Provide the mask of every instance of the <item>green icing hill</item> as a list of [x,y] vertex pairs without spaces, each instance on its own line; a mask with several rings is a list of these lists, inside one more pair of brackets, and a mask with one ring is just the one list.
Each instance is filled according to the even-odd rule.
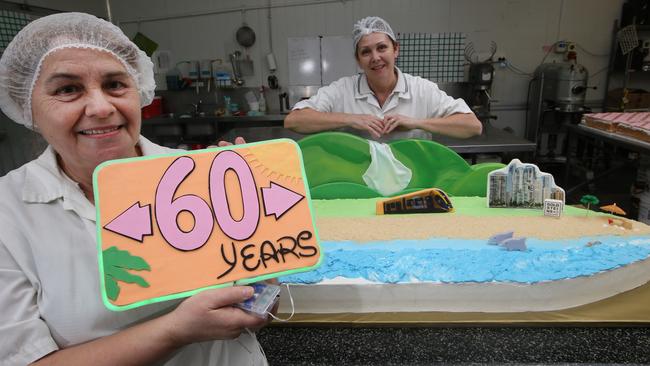
[[[368,141],[350,134],[339,132],[325,132],[306,137],[298,142],[301,148],[308,182],[312,199],[372,198],[383,196],[367,186],[362,178],[371,161]],[[487,174],[506,165],[498,163],[486,163],[470,165],[454,151],[434,141],[410,139],[394,141],[389,144],[394,156],[412,171],[412,178],[407,188],[393,195],[398,195],[434,187],[441,189],[451,196],[486,197]]]

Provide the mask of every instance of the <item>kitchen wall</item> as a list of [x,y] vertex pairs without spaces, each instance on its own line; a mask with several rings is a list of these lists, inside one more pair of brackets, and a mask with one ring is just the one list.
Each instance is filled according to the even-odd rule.
[[106,0],[82,0],[84,1],[76,0],[30,0],[28,1],[10,1],[16,3],[26,3],[31,6],[41,7],[61,11],[77,11],[90,13],[100,17],[106,18]]
[[[15,123],[8,118],[4,114],[0,113],[0,176],[34,158],[42,152],[46,144],[39,134],[33,132]],[[103,17],[106,15],[106,8],[105,1],[97,0],[86,0],[82,1],[74,0],[29,0],[29,6],[51,9],[57,11],[79,11],[88,12]],[[15,10],[12,6],[6,6],[7,9]]]
[[[268,71],[265,57],[272,49],[278,64],[277,76],[282,87],[288,83],[287,56],[287,38],[320,35],[349,35],[354,21],[368,15],[378,15],[389,21],[395,32],[464,32],[479,53],[488,52],[491,40],[498,44],[497,56],[504,56],[516,69],[509,68],[497,69],[493,86],[493,109],[499,118],[492,123],[499,127],[511,127],[518,135],[523,135],[526,94],[529,76],[546,55],[546,47],[558,40],[569,40],[578,43],[578,62],[586,66],[592,75],[589,84],[599,88],[587,93],[587,102],[593,104],[603,99],[606,73],[614,20],[618,18],[623,0],[398,0],[348,0],[344,1],[294,0],[195,0],[191,1],[159,0],[111,0],[113,19],[130,37],[139,31],[159,43],[161,49],[172,50],[174,62],[191,59],[226,58],[230,52],[239,49],[254,61],[255,75],[245,78],[247,87],[265,84]],[[256,43],[246,50],[237,45],[234,34],[244,21],[256,32]],[[550,53],[545,62],[561,58],[557,55]]]

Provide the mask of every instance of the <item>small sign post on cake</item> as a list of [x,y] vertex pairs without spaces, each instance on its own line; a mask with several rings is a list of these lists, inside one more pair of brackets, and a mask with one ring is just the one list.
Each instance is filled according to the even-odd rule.
[[98,252],[104,302],[110,310],[124,310],[155,302],[189,296],[203,289],[249,283],[314,268],[320,263],[321,253],[314,223],[301,154],[297,144],[290,140],[276,140],[267,142],[159,156],[152,156],[105,162],[96,169],[93,179],[97,217]]

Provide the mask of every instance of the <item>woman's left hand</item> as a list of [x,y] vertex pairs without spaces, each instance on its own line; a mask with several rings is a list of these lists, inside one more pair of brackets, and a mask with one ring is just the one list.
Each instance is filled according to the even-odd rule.
[[[213,145],[207,147],[209,148],[220,147],[230,146],[233,145],[231,142],[222,140],[223,141],[219,141],[217,145]],[[243,137],[236,137],[234,141],[234,146],[235,145],[243,144],[247,143],[246,142]]]
[[420,120],[415,118],[410,117],[399,114],[395,114],[391,115],[386,115],[384,118],[384,126],[383,133],[384,135],[389,133],[396,129],[401,129],[410,130],[416,128],[418,128]]

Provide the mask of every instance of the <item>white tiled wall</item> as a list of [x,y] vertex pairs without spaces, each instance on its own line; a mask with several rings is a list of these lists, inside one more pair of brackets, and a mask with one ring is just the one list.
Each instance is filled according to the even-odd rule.
[[[287,58],[287,38],[320,35],[349,35],[354,21],[368,15],[378,15],[389,21],[395,32],[462,32],[467,34],[467,42],[473,42],[477,53],[488,52],[491,40],[498,44],[497,55],[503,55],[518,68],[531,73],[544,57],[543,46],[551,44],[560,38],[576,42],[594,54],[608,54],[611,43],[611,32],[614,20],[619,16],[623,0],[349,0],[345,1],[291,0],[271,0],[272,43],[278,66],[277,75],[282,86],[286,86],[288,81]],[[112,0],[113,17],[130,37],[140,31],[159,43],[161,48],[171,50],[176,61],[190,59],[223,58],[236,49],[242,49],[235,43],[235,33],[243,20],[256,31],[257,41],[247,52],[255,64],[255,75],[246,79],[246,84],[252,86],[264,84],[268,73],[264,56],[270,51],[269,45],[267,9],[249,9],[268,6],[268,0],[200,0],[186,1],[164,0]],[[497,70],[493,88],[493,97],[505,107],[525,104],[528,78],[517,75],[507,70]],[[516,131],[523,130],[524,114],[521,109],[497,113],[500,118],[497,124],[511,127]],[[609,58],[579,52],[577,60],[593,73],[606,67]],[[600,88],[588,91],[587,100],[600,100],[604,93],[605,72],[601,72],[590,84]],[[139,23],[133,22],[139,18],[220,12],[224,13]],[[243,17],[240,11],[226,12],[247,7]],[[546,61],[551,61],[556,56],[552,54]]]

